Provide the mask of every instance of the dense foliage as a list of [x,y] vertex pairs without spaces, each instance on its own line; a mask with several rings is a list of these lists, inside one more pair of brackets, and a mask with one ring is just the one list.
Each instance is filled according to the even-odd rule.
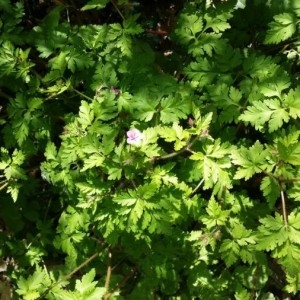
[[41,2],[0,0],[0,96],[1,100],[0,123],[1,129],[0,146],[0,237],[1,279],[0,292],[8,298],[11,291],[15,299],[231,299],[243,300],[297,298],[300,294],[300,142],[300,72],[300,2],[296,0],[240,0],[150,1],[106,0]]

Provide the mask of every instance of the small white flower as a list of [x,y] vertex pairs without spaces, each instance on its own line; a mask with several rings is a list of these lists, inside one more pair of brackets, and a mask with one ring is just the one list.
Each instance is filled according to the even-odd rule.
[[128,131],[127,132],[127,143],[132,145],[139,146],[141,143],[143,138],[143,134],[137,129],[132,129]]

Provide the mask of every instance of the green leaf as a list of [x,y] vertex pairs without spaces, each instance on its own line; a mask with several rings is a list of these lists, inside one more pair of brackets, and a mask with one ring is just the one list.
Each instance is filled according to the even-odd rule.
[[1,74],[0,77],[2,77],[4,75],[8,75],[14,71],[16,63],[15,56],[15,52],[14,54],[15,49],[13,44],[11,42],[7,41],[1,44],[0,57],[0,70]]
[[290,87],[291,83],[289,76],[285,73],[282,73],[278,79],[277,77],[275,81],[274,77],[270,82],[263,82],[263,83],[259,85],[259,89],[262,94],[267,97],[277,97],[281,99],[282,99],[282,91]]
[[[104,94],[95,98],[96,101],[93,102],[93,111],[95,115],[95,119],[100,120],[108,121],[114,118],[118,115],[118,112],[116,103],[115,96],[112,92],[107,91]],[[106,133],[107,134],[103,136],[107,136],[111,138],[114,133],[110,127],[110,131]]]
[[110,1],[108,0],[92,0],[90,1],[80,9],[84,11],[86,10],[97,9],[101,9],[105,8],[107,4]]
[[269,132],[272,132],[282,127],[283,122],[289,122],[289,114],[285,107],[283,107],[281,102],[277,99],[267,99],[263,102],[259,101],[255,101],[252,106],[248,106],[247,110],[238,118],[245,122],[249,122],[258,130],[263,131],[263,126],[265,123],[269,123]]
[[67,66],[67,60],[66,62],[67,52],[65,51],[61,51],[58,56],[56,56],[50,60],[49,61],[49,62],[51,66],[51,71],[44,77],[44,81],[47,82],[52,81],[54,80],[62,77]]
[[16,182],[11,182],[7,189],[7,191],[11,196],[14,202],[16,202],[18,199],[20,187],[23,186],[20,183]]
[[139,120],[147,122],[153,119],[154,116],[156,112],[156,105],[157,107],[159,101],[157,99],[156,101],[152,99],[149,98],[143,99],[135,97],[133,100],[134,100],[134,107],[135,109],[134,114]]
[[92,268],[89,272],[84,275],[83,275],[81,280],[76,280],[75,290],[79,292],[82,296],[88,295],[90,292],[94,290],[97,284],[97,282],[95,281],[93,282],[96,273],[94,268]]
[[17,166],[12,164],[12,165],[7,168],[6,168],[4,172],[7,179],[13,179],[11,178],[18,179],[27,179],[27,177],[25,171],[21,168]]
[[184,72],[188,77],[191,81],[192,85],[195,86],[203,87],[211,84],[214,80],[219,74],[219,73],[215,65],[211,60],[207,60],[206,58],[198,58],[196,62],[191,62],[184,70]]
[[93,60],[88,54],[84,52],[80,49],[73,47],[68,51],[66,58],[67,66],[69,70],[71,70],[72,73],[74,73],[78,70],[83,70],[88,68],[94,65],[94,61]]
[[231,165],[229,157],[231,150],[231,146],[227,143],[221,144],[221,142],[218,138],[213,144],[207,143],[204,147],[204,153],[198,152],[193,153],[190,157],[190,159],[198,161],[197,168],[200,169],[204,182],[204,188],[214,188],[214,193],[218,192],[225,188],[230,188],[231,184],[230,175],[226,169],[230,169]]
[[160,166],[155,167],[150,176],[152,181],[156,186],[158,188],[162,185],[160,184],[171,185],[176,185],[178,182],[178,178],[171,173],[171,171],[174,166],[174,164],[171,164],[169,163],[165,165],[160,167]]
[[124,20],[123,23],[124,32],[125,34],[134,35],[141,33],[144,31],[142,27],[136,22],[139,16],[138,14],[134,15],[133,15]]
[[184,99],[179,95],[177,94],[176,96],[172,96],[165,98],[161,100],[160,120],[165,124],[173,123],[174,122],[178,122],[179,119],[183,119],[187,117],[191,110],[191,103],[188,99]]
[[146,184],[142,186],[139,186],[137,190],[136,191],[137,195],[141,198],[146,200],[152,198],[150,197],[154,196],[157,191],[157,185],[153,183],[149,183],[151,184]]
[[242,95],[241,91],[233,87],[230,87],[226,84],[222,83],[220,84],[208,87],[209,97],[211,98],[218,110],[220,110],[220,118],[219,118],[222,123],[229,123],[233,121],[237,122],[240,114],[241,107],[240,100],[242,99]]
[[[288,216],[289,224],[289,225],[298,230],[300,230],[300,215],[299,213],[295,213],[293,212]],[[299,236],[300,231],[299,233],[298,231],[297,237],[298,235],[297,242],[298,244],[299,242],[300,234]]]
[[121,93],[117,99],[117,101],[118,111],[121,112],[122,110],[131,112],[132,109],[131,106],[132,95],[127,92],[123,93]]
[[91,168],[102,166],[103,163],[105,159],[100,153],[93,153],[88,157],[84,159],[84,164],[83,168],[81,168],[80,172],[84,172],[89,169],[93,169]]
[[108,171],[108,180],[116,180],[121,178],[122,174],[122,169],[119,167],[110,167]]
[[219,79],[222,83],[227,81],[231,82],[230,76],[228,80],[222,80],[222,78],[227,78],[226,73],[227,72],[236,68],[242,63],[242,58],[241,53],[239,49],[234,49],[229,43],[225,42],[221,42],[216,45],[215,49],[214,49],[216,54],[214,58],[215,58],[215,64],[220,76],[221,74],[221,78]]
[[300,219],[299,214],[292,213],[287,217],[288,221],[288,225],[286,227],[281,216],[276,212],[275,218],[268,216],[260,220],[263,225],[258,228],[259,232],[257,236],[258,240],[258,244],[257,246],[259,250],[274,250],[273,255],[278,258],[279,258],[282,263],[288,270],[288,272],[295,273],[300,271],[297,265],[296,261],[300,256],[299,246],[300,242],[300,230],[299,232],[300,224]]
[[265,100],[265,102],[269,108],[273,110],[273,113],[271,118],[269,121],[269,131],[272,132],[276,130],[281,127],[282,127],[284,121],[285,122],[287,123],[289,120],[289,114],[286,110],[286,109],[282,107],[282,105],[279,100],[275,99],[271,99],[269,100]]
[[[94,288],[96,289],[86,297],[86,300],[95,300],[102,299],[105,295],[106,293],[107,295],[107,291],[106,288],[102,287],[101,288],[97,287],[98,288]],[[118,292],[114,292],[113,294],[118,294]]]
[[191,54],[196,58],[206,53],[208,56],[212,57],[214,53],[214,49],[216,49],[220,43],[222,43],[221,37],[221,33],[217,34],[213,32],[209,33],[204,32],[201,35],[196,41],[190,44],[187,51]]
[[44,154],[47,160],[56,160],[57,152],[56,148],[54,144],[54,143],[49,142],[46,147],[45,152]]
[[251,249],[250,245],[254,245],[256,243],[256,239],[252,233],[252,230],[247,230],[243,225],[239,223],[239,220],[232,219],[230,222],[230,234],[232,235],[232,239],[224,239],[220,247],[220,252],[222,253],[222,257],[225,261],[228,266],[233,265],[231,264],[235,263],[240,257],[244,263],[245,262],[252,263],[255,259],[255,255]]
[[36,271],[26,279],[23,277],[20,278],[20,283],[18,286],[17,292],[19,295],[23,295],[24,299],[28,300],[32,299],[36,299],[41,295],[38,290],[42,290],[45,281],[47,282],[46,274],[45,273],[41,268],[37,267]]
[[84,129],[90,125],[91,125],[92,122],[94,118],[94,112],[91,108],[89,104],[85,101],[81,101],[81,105],[79,109],[79,116],[78,120],[81,125],[82,125],[83,129]]
[[[275,78],[282,76],[283,70],[278,70],[279,68],[277,64],[276,65],[276,60],[270,56],[268,56],[260,55],[256,53],[252,53],[244,60],[243,64],[243,68],[246,73],[253,79],[256,78],[260,80],[264,79],[263,83],[264,82],[267,81],[267,83],[270,82],[270,77],[274,77],[274,75],[279,75]],[[271,82],[274,83],[273,79]],[[253,84],[253,81],[250,82]]]
[[240,255],[240,248],[238,244],[234,241],[233,240],[225,239],[222,243],[219,250],[221,253],[223,259],[228,267],[234,264],[238,259]]
[[29,99],[28,100],[27,105],[30,110],[33,111],[40,107],[43,103],[43,100],[40,98],[31,98]]
[[210,198],[208,205],[206,209],[208,215],[201,217],[202,222],[208,227],[206,228],[212,228],[218,226],[224,226],[228,218],[230,211],[224,210],[222,210],[221,206],[216,201],[213,197],[211,200]]
[[84,26],[80,26],[79,30],[79,34],[84,43],[88,49],[92,49],[95,50],[100,48],[104,46],[107,32],[107,28],[106,24],[100,25],[92,25],[91,24]]
[[237,0],[237,2],[234,8],[235,9],[245,9],[246,5],[246,0]]
[[198,16],[195,14],[191,14],[181,13],[179,17],[178,23],[178,27],[175,31],[176,35],[183,44],[187,44],[192,40],[196,39],[197,38],[197,34],[201,32],[203,28],[203,18]]
[[257,246],[258,250],[273,250],[277,247],[282,245],[288,241],[288,235],[281,216],[277,213],[276,212],[275,218],[268,216],[260,220],[262,224],[259,228],[258,227],[259,231],[257,238],[258,243]]
[[131,206],[135,204],[137,200],[136,195],[137,194],[133,191],[128,191],[128,193],[123,193],[118,195],[113,199],[122,206]]
[[288,284],[287,285],[285,288],[288,293],[295,294],[299,291],[300,287],[300,273],[299,273],[295,275],[287,274],[286,279]]
[[226,21],[232,17],[232,14],[229,12],[224,11],[226,10],[221,11],[223,10],[217,11],[212,11],[212,13],[210,14],[205,14],[204,18],[206,22],[205,26],[205,30],[210,29],[217,33],[225,31],[225,30],[230,28],[230,24]]
[[300,145],[298,142],[294,144],[285,145],[279,141],[277,143],[277,147],[279,154],[280,157],[283,161],[296,166],[300,165],[299,159],[300,151]]
[[282,249],[278,248],[276,252],[278,252],[281,250],[283,250],[283,256],[281,252],[275,256],[279,257],[279,261],[283,266],[287,273],[292,274],[290,275],[297,276],[300,272],[300,270],[298,262],[300,255],[299,245],[289,244],[288,243],[285,247],[281,247],[284,249]]
[[90,86],[97,92],[98,90],[100,94],[101,92],[101,88],[104,87],[113,87],[118,86],[118,80],[117,76],[116,71],[113,65],[109,63],[104,64],[100,63],[97,63],[96,68],[95,74],[93,76],[93,82]]
[[175,142],[174,147],[175,151],[177,151],[181,149],[185,146],[187,145],[188,140],[190,136],[188,132],[183,130],[183,128],[179,125],[177,123],[173,123],[172,128],[168,127],[160,127],[159,131],[159,135],[163,138],[168,142]]
[[260,188],[263,192],[264,198],[265,196],[267,200],[270,207],[271,208],[273,208],[276,202],[280,196],[280,188],[278,183],[274,178],[270,177],[264,177],[262,180],[260,187]]
[[283,100],[284,103],[288,109],[289,113],[290,116],[295,119],[300,117],[300,87],[298,87],[294,90],[290,90],[286,97]]
[[[244,289],[239,288],[234,295],[236,300],[250,300],[251,298],[251,294],[246,290],[248,289],[242,288]],[[274,300],[271,298],[266,298],[269,300]],[[242,0],[238,0],[240,1]],[[242,6],[241,8],[243,8]],[[275,298],[273,299],[275,300]]]
[[267,164],[268,152],[263,146],[260,142],[256,141],[254,145],[248,149],[242,146],[240,149],[233,150],[231,155],[232,163],[238,166],[238,169],[234,177],[236,179],[241,179],[243,178],[247,180],[253,176],[254,174],[263,172],[267,168]]
[[296,32],[296,27],[298,23],[297,19],[294,13],[283,13],[278,15],[274,16],[274,21],[273,21],[269,24],[269,28],[266,35],[265,40],[265,44],[277,44],[288,39],[289,38]]

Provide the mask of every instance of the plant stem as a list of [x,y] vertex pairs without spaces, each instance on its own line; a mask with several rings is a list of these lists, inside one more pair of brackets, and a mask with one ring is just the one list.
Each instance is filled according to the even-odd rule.
[[91,98],[82,93],[76,89],[74,88],[72,88],[73,91],[84,98],[88,100],[92,101],[95,100]]
[[200,187],[204,181],[204,179],[201,179],[199,183],[198,184],[189,195],[189,197],[190,197],[195,194]]
[[152,158],[151,161],[159,160],[163,160],[171,158],[179,155],[186,151],[192,152],[194,152],[190,149],[199,138],[201,135],[201,133],[195,137],[192,141],[183,148],[181,150],[177,151],[164,155]]
[[104,300],[110,299],[108,298],[121,286],[129,279],[130,279],[132,275],[136,272],[137,268],[137,266],[136,266],[132,268],[123,279],[118,282],[112,291],[108,293],[104,296]]
[[282,208],[282,213],[284,224],[287,229],[288,226],[288,220],[286,208],[286,204],[284,192],[282,188],[281,188],[280,192],[281,196]]
[[[112,262],[112,254],[110,250],[108,255],[109,259],[107,271],[105,283],[105,286],[104,286],[107,292],[109,289],[110,281],[112,270],[111,264]],[[104,298],[105,299],[107,299],[105,295]]]
[[282,186],[282,183],[292,182],[299,181],[299,179],[298,178],[286,179],[278,177],[273,174],[263,171],[263,173],[274,179],[276,181],[280,188],[280,192],[282,207],[282,215],[284,224],[287,229],[288,225],[288,220],[286,206],[286,202],[284,192],[284,190]]
[[54,283],[38,298],[37,298],[38,300],[45,299],[45,296],[56,286],[60,283],[70,278],[81,269],[93,260],[102,252],[108,247],[108,244],[106,244],[101,250],[95,253],[84,261],[84,262],[77,267],[69,273],[66,275],[62,277],[63,278]]
[[300,182],[300,178],[292,178],[286,179],[282,178],[278,178],[280,181],[281,182],[287,183],[292,182]]
[[264,170],[260,168],[261,171],[266,175],[272,178],[278,182],[278,184],[285,183],[300,182],[300,178],[285,178],[279,177],[271,173],[269,173]]
[[179,155],[187,150],[187,149],[185,146],[184,148],[178,151],[174,152],[164,155],[157,157],[152,158],[155,160],[163,160],[171,158],[176,156]]
[[0,186],[0,191],[1,191],[6,188],[9,183],[6,179],[6,181],[0,183],[2,184],[3,183],[3,185]]
[[100,251],[95,253],[76,268],[68,274],[62,278],[64,279],[60,280],[62,281],[66,280],[70,278],[82,268],[88,264],[90,262],[96,258],[106,247]]
[[122,20],[126,20],[125,19],[123,15],[119,9],[117,5],[114,0],[111,0],[111,2],[119,15],[121,16]]

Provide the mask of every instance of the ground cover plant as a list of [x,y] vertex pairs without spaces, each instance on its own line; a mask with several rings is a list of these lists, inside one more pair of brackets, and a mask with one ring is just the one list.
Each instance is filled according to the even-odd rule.
[[296,0],[259,0],[131,1],[125,0],[57,1],[41,2],[0,0],[0,127],[0,244],[0,294],[8,299],[226,299],[298,299],[300,287],[300,142],[299,28],[300,20],[300,3]]

